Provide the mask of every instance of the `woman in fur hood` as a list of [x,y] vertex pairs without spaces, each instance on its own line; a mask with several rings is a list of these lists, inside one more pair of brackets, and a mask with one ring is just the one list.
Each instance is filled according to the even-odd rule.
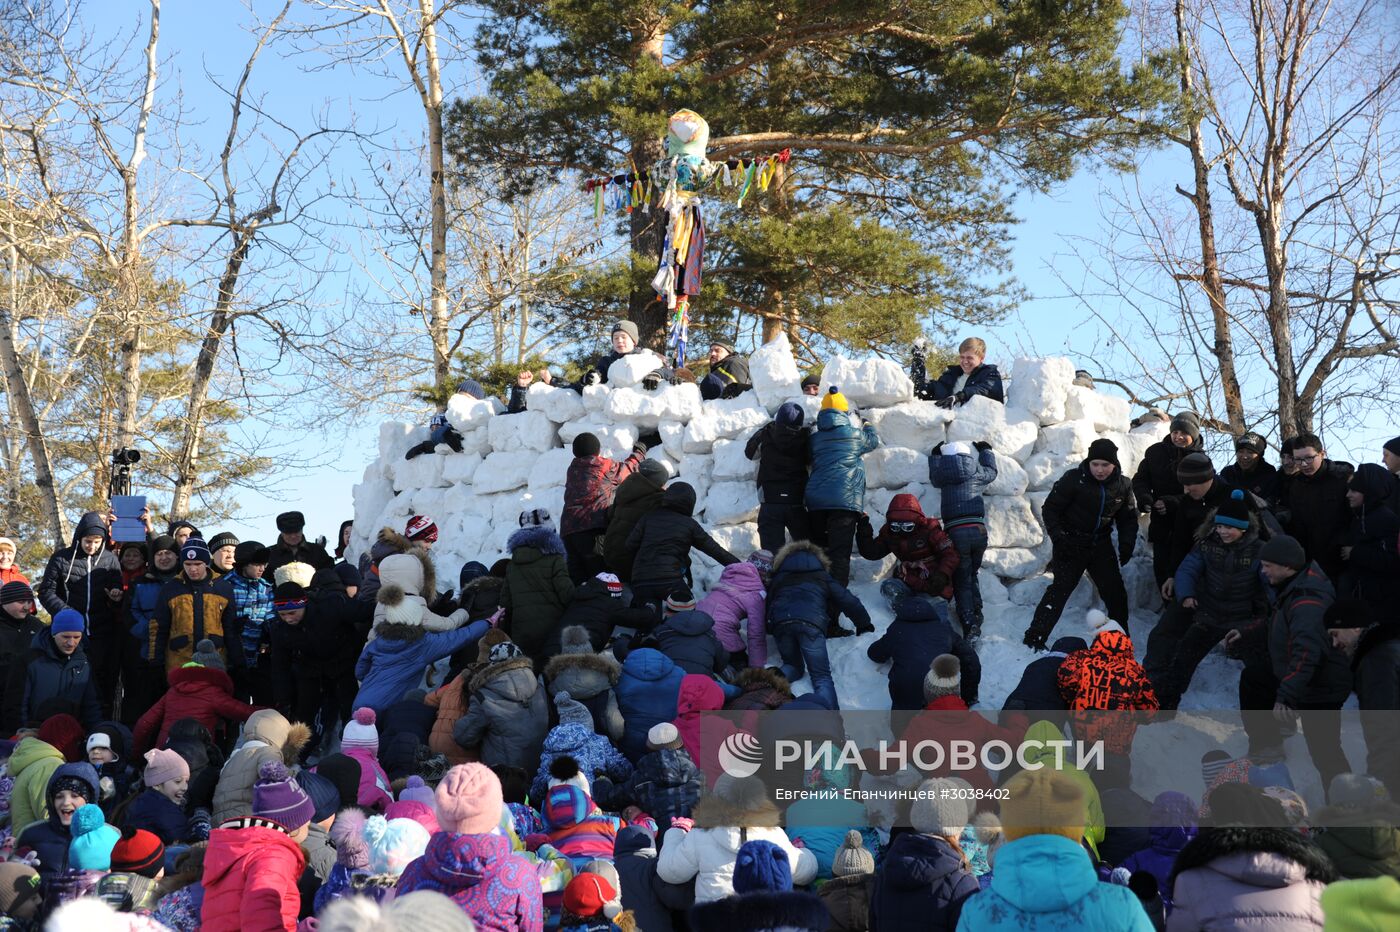
[[568,626],[561,631],[561,653],[551,658],[544,668],[544,677],[551,700],[560,692],[568,692],[572,698],[587,708],[598,731],[617,745],[622,741],[624,723],[613,689],[622,674],[620,664],[611,657],[593,652],[588,631],[581,626]]
[[212,824],[216,827],[226,820],[252,816],[253,788],[262,764],[269,761],[278,761],[290,769],[297,765],[301,751],[310,740],[311,732],[306,724],[289,722],[282,714],[274,710],[266,709],[253,713],[243,725],[243,743],[231,756],[220,773],[213,800]]
[[[537,670],[542,668],[546,659],[545,646],[573,596],[574,585],[567,571],[564,543],[550,523],[523,526],[508,537],[507,548],[511,555],[500,597],[500,604],[507,612],[507,623],[503,626],[518,646],[534,661]],[[521,520],[534,520],[523,514]]]
[[1320,898],[1325,886],[1340,878],[1330,859],[1318,846],[1290,829],[1228,825],[1203,829],[1178,855],[1171,879],[1174,908],[1167,922],[1167,932],[1184,932],[1197,929],[1244,930],[1267,929],[1271,932],[1313,932],[1325,927]]

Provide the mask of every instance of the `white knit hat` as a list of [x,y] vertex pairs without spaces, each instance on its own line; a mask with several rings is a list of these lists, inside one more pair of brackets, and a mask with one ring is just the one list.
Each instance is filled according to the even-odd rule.
[[1123,628],[1118,622],[1111,619],[1102,611],[1095,609],[1090,609],[1086,614],[1086,623],[1096,632],[1114,632],[1125,633]]
[[379,735],[375,724],[376,716],[372,708],[363,707],[355,710],[350,721],[345,726],[342,734],[341,745],[342,749],[351,748],[363,748],[368,749],[377,756],[379,745]]
[[960,441],[945,442],[941,448],[941,455],[957,455],[972,456],[972,448],[970,444]]
[[653,726],[648,732],[646,741],[649,748],[657,750],[665,748],[679,748],[682,744],[678,730],[672,722],[662,722]]
[[918,788],[918,797],[911,804],[909,816],[911,826],[920,833],[957,838],[971,818],[973,810],[969,783],[959,778],[938,777],[924,781]]

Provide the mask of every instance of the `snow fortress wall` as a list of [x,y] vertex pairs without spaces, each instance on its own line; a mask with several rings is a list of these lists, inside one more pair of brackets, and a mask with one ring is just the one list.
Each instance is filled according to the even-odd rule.
[[[744,443],[787,400],[805,407],[807,423],[815,421],[820,398],[801,395],[799,372],[786,337],[781,335],[749,356],[753,388],[736,399],[702,403],[696,384],[644,390],[639,380],[660,358],[633,356],[610,372],[610,385],[589,386],[583,393],[536,384],[529,389],[527,413],[507,415],[500,400],[454,396],[446,415],[465,440],[459,454],[440,444],[435,453],[404,460],[405,450],[427,438],[427,426],[388,421],[380,426],[378,454],[354,489],[354,554],[364,551],[382,526],[401,530],[412,514],[430,514],[439,526],[440,539],[432,552],[443,580],[455,580],[462,563],[475,559],[489,565],[500,556],[522,510],[545,507],[558,522],[572,438],[588,430],[600,438],[603,456],[625,458],[640,434],[658,431],[663,443],[648,454],[697,491],[696,515],[722,545],[741,557],[758,548],[756,464],[744,456]],[[899,364],[885,359],[835,356],[823,368],[822,393],[834,384],[879,432],[882,446],[866,457],[866,509],[878,530],[890,498],[903,491],[917,495],[926,514],[939,515],[939,492],[929,485],[927,455],[940,441],[988,441],[995,451],[1000,476],[986,494],[989,545],[982,574],[984,598],[1001,601],[985,588],[998,579],[1014,603],[1033,606],[1045,588],[1051,551],[1039,511],[1055,479],[1082,460],[1095,437],[1107,437],[1117,445],[1124,474],[1131,476],[1146,449],[1165,433],[1157,422],[1130,431],[1128,401],[1072,384],[1075,366],[1064,357],[1016,359],[1006,374],[1006,405],[978,397],[951,411],[914,398],[912,382]],[[1150,568],[1139,558],[1124,573],[1135,604],[1148,604],[1152,587]],[[718,575],[717,564],[696,554],[696,584],[706,589]],[[873,579],[890,567],[855,559],[852,582]]]

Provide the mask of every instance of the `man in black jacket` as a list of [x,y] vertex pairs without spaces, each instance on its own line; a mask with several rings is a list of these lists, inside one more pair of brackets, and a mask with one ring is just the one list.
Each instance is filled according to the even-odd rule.
[[1320,438],[1311,433],[1294,437],[1293,460],[1298,470],[1287,484],[1285,503],[1289,515],[1284,528],[1302,545],[1310,561],[1315,561],[1335,584],[1344,568],[1340,549],[1346,544],[1352,518],[1346,495],[1349,480],[1354,470],[1350,463],[1329,461]]
[[633,605],[653,604],[658,607],[671,591],[691,585],[691,548],[697,549],[723,565],[735,564],[740,560],[724,548],[692,517],[696,501],[695,489],[686,482],[674,482],[665,490],[660,507],[641,518],[629,535],[625,547],[636,555],[632,570]]
[[39,599],[51,617],[66,608],[73,608],[83,617],[86,625],[84,648],[96,686],[103,717],[110,717],[121,666],[124,635],[119,608],[123,593],[120,564],[117,556],[106,547],[108,536],[106,523],[98,512],[88,512],[82,516],[74,533],[72,546],[56,551],[50,558],[38,588]]
[[1400,623],[1389,620],[1375,624],[1375,616],[1365,603],[1354,599],[1341,599],[1328,609],[1326,620],[1329,638],[1333,647],[1344,652],[1350,660],[1361,716],[1361,724],[1367,747],[1367,773],[1385,783],[1393,798],[1400,797]]
[[736,353],[732,345],[719,341],[710,343],[709,354],[710,371],[700,383],[701,392],[703,400],[714,400],[726,397],[734,397],[751,387],[751,379],[747,358]]
[[293,511],[277,515],[276,521],[279,537],[276,543],[269,548],[268,562],[264,572],[266,577],[274,577],[277,568],[289,563],[300,562],[308,564],[318,570],[334,566],[334,561],[321,545],[308,541],[304,535],[305,518],[302,512]]
[[1173,567],[1171,537],[1175,509],[1183,492],[1177,473],[1181,461],[1188,455],[1202,450],[1199,422],[1195,413],[1183,412],[1172,419],[1168,436],[1147,449],[1132,481],[1132,489],[1139,513],[1151,513],[1147,539],[1152,546],[1154,575],[1159,588],[1170,578]]
[[1279,474],[1277,468],[1263,459],[1267,447],[1264,438],[1256,433],[1249,431],[1236,439],[1236,462],[1221,469],[1221,477],[1229,486],[1247,491],[1259,497],[1272,506],[1278,497],[1279,489]]
[[749,439],[745,448],[747,458],[760,460],[757,478],[760,506],[757,520],[761,548],[776,553],[786,542],[786,533],[790,532],[792,540],[804,540],[809,538],[808,516],[803,501],[811,457],[809,440],[811,429],[803,424],[804,414],[802,407],[791,401],[780,406],[773,421],[756,431]]
[[[1130,561],[1136,544],[1137,522],[1131,486],[1121,473],[1116,445],[1104,437],[1091,443],[1088,457],[1076,468],[1065,473],[1054,485],[1042,508],[1043,521],[1054,548],[1050,568],[1054,579],[1037,607],[1031,624],[1025,633],[1023,643],[1037,651],[1044,651],[1048,638],[1079,580],[1087,570],[1105,604],[1108,616],[1127,630],[1129,607],[1120,567]],[[1116,560],[1111,534],[1115,525],[1119,534]]]

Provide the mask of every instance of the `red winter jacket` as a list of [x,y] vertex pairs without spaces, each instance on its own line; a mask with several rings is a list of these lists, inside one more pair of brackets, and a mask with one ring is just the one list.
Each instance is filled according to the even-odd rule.
[[[894,578],[901,580],[915,593],[937,595],[947,600],[953,597],[952,576],[960,560],[953,543],[937,518],[924,515],[916,495],[904,493],[893,497],[886,512],[886,524],[877,535],[873,534],[869,521],[862,519],[857,528],[856,540],[859,554],[867,560],[879,560],[892,553],[899,561],[894,570]],[[912,532],[895,534],[890,527],[890,522],[912,522],[915,526]]]
[[205,856],[202,879],[204,894],[201,916],[201,929],[205,932],[294,932],[301,903],[297,883],[305,867],[306,857],[302,850],[283,829],[266,819],[246,818],[230,822],[212,831]]
[[1087,714],[1071,717],[1077,738],[1087,741],[1104,740],[1107,750],[1116,753],[1128,753],[1139,716],[1120,714],[1129,711],[1155,711],[1161,707],[1143,667],[1135,660],[1131,640],[1121,629],[1099,632],[1089,648],[1071,653],[1061,664],[1057,677],[1060,694],[1069,708]]
[[[995,720],[973,710],[957,694],[935,698],[911,718],[902,738],[911,762],[914,762],[914,747],[924,741],[940,745],[951,755],[951,741],[972,741],[978,760],[989,741],[1003,741],[1014,751],[1020,744],[1028,723],[1023,715],[1013,713],[1006,726],[998,725]],[[978,789],[989,790],[995,785],[990,772],[979,766],[970,770],[953,767],[946,753],[942,766],[925,772],[925,777],[944,776],[959,777]],[[933,762],[937,756],[930,746],[922,752],[925,762]]]
[[157,703],[138,720],[133,733],[133,741],[137,753],[142,754],[149,749],[163,746],[172,723],[184,718],[193,718],[215,735],[219,735],[221,721],[243,722],[262,707],[245,704],[233,697],[233,683],[225,671],[204,667],[181,667],[169,673],[169,688]]
[[633,452],[621,464],[603,456],[575,457],[567,469],[564,497],[564,506],[560,521],[559,530],[561,536],[592,530],[605,530],[608,522],[608,512],[618,485],[636,470],[644,457],[643,453]]

